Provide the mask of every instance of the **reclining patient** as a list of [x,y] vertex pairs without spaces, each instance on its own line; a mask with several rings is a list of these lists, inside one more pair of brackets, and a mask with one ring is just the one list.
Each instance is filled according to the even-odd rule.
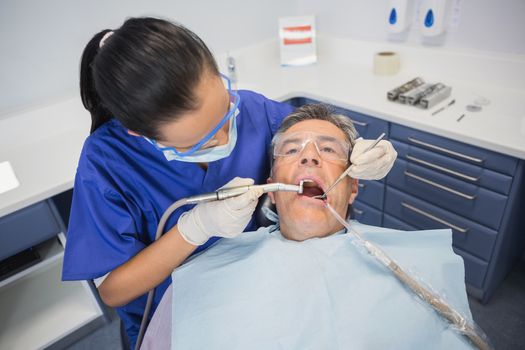
[[[272,142],[273,166],[269,181],[295,184],[306,179],[304,193],[277,192],[269,194],[278,214],[278,223],[231,239],[223,239],[200,255],[193,258],[174,271],[171,286],[166,292],[148,328],[142,348],[173,349],[451,349],[470,348],[470,344],[431,308],[404,287],[384,268],[356,246],[344,228],[326,208],[323,200],[311,198],[321,194],[349,166],[348,159],[357,133],[348,117],[335,115],[323,105],[305,105],[286,118]],[[463,260],[452,252],[451,230],[407,232],[363,225],[352,220],[351,225],[368,240],[379,246],[401,266],[420,277],[459,311],[470,318],[464,282]],[[327,201],[342,217],[346,217],[349,207],[357,196],[357,180],[347,177],[328,194]]]

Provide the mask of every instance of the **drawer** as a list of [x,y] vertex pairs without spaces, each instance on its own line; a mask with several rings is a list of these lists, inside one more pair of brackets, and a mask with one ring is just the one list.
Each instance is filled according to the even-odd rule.
[[337,113],[342,114],[348,116],[352,120],[357,131],[360,137],[367,139],[375,139],[382,133],[386,133],[385,139],[388,139],[389,130],[388,126],[388,122],[378,119],[359,113],[336,107],[335,109]]
[[[465,281],[466,283],[479,289],[482,289],[482,285],[483,285],[488,266],[489,264],[457,248],[453,247],[454,252],[462,257],[464,263],[465,273]],[[403,230],[412,231],[416,229],[405,223],[387,214],[384,214],[384,226],[386,227]]]
[[391,142],[398,153],[398,157],[406,160],[410,163],[418,164],[423,166],[451,176],[470,183],[476,184],[480,186],[503,194],[508,196],[512,183],[513,177],[496,172],[491,170],[430,151],[424,149],[410,144],[392,140]]
[[512,157],[453,140],[395,124],[391,124],[390,138],[394,139],[451,157],[505,174],[509,175],[513,175],[515,171],[518,162],[517,159]]
[[383,227],[388,228],[399,230],[410,231],[415,231],[418,229],[414,227],[392,216],[385,213],[383,215]]
[[507,197],[497,193],[469,183],[436,172],[415,164],[409,163],[401,159],[397,159],[387,178],[387,183],[395,187],[431,203],[435,204],[450,211],[461,215],[494,229],[498,229],[506,206]]
[[0,260],[4,259],[54,236],[61,232],[60,226],[55,217],[50,205],[47,201],[43,201],[15,212],[4,217],[0,218]]
[[364,224],[376,226],[381,226],[382,218],[382,213],[379,211],[359,201],[355,201],[352,206],[353,208],[353,218],[359,222]]
[[488,263],[469,254],[457,248],[454,248],[454,252],[462,257],[464,262],[465,272],[465,281],[469,284],[479,289],[482,289],[488,267]]
[[[452,229],[453,235],[453,245],[486,261],[490,260],[495,242],[497,237],[497,232],[488,228],[471,221],[402,192],[390,187],[386,188],[385,205],[385,213],[417,229],[425,229],[448,228]],[[385,227],[387,223],[385,216]],[[392,224],[389,220],[388,224]]]
[[359,180],[358,200],[380,210],[384,209],[383,208],[384,196],[384,189],[385,185],[383,183],[375,181],[369,181]]

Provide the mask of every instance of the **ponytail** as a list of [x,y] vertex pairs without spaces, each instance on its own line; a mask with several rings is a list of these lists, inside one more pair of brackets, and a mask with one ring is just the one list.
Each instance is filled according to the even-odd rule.
[[130,18],[119,28],[112,32],[105,30],[95,35],[87,45],[82,56],[80,74],[80,88],[82,101],[92,118],[91,133],[111,118],[117,119],[125,128],[152,139],[160,139],[162,125],[176,120],[186,112],[196,110],[199,104],[195,90],[202,76],[209,73],[219,76],[218,67],[210,51],[198,36],[181,25],[157,18]]
[[100,48],[100,42],[106,33],[110,32],[110,30],[103,30],[92,38],[86,46],[82,55],[80,71],[80,91],[82,102],[85,108],[90,112],[92,121],[91,125],[90,134],[94,132],[97,128],[112,118],[111,114],[103,105],[99,95],[96,90],[93,72],[93,62]]

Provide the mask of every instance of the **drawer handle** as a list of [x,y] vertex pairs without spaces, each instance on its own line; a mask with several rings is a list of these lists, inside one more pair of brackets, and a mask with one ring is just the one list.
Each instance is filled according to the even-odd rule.
[[364,213],[364,211],[354,208],[353,207],[354,212],[359,215],[360,215]]
[[462,228],[452,224],[444,220],[422,210],[412,206],[402,201],[401,205],[406,208],[437,222],[445,225],[450,228],[460,232],[462,233],[466,233],[469,229]]
[[352,123],[356,125],[364,127],[368,126],[368,123],[364,122],[357,121],[350,118],[349,118]]
[[358,183],[358,187],[360,188],[364,188],[363,189],[367,186],[366,185],[362,183]]
[[448,168],[437,165],[420,159],[407,154],[406,158],[413,161],[430,167],[436,169],[449,173],[473,182],[477,182],[479,179],[479,177],[475,177],[469,176],[459,172],[452,170]]
[[403,171],[405,175],[413,178],[430,185],[448,192],[469,200],[473,200],[477,197],[474,195],[468,195],[443,185],[437,183],[419,176],[414,174],[407,171]]
[[427,147],[436,150],[452,155],[477,163],[483,163],[484,160],[470,156],[454,151],[444,148],[431,144],[418,140],[412,137],[408,137],[408,140],[413,143]]

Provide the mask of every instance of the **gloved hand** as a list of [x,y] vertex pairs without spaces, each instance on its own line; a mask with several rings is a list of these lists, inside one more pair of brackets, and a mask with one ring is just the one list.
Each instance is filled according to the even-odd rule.
[[373,180],[379,180],[386,176],[394,164],[395,160],[397,157],[397,153],[390,142],[382,139],[371,151],[363,152],[376,140],[366,140],[361,138],[357,139],[352,151],[350,159],[352,164],[348,175],[354,179]]
[[[249,222],[258,203],[258,199],[264,192],[260,189],[252,189],[239,196],[217,201],[201,203],[197,205],[191,210],[182,214],[178,221],[178,229],[184,239],[189,243],[195,245],[202,245],[212,236],[232,238],[242,233]],[[221,188],[235,187],[254,184],[254,179],[236,177]]]

